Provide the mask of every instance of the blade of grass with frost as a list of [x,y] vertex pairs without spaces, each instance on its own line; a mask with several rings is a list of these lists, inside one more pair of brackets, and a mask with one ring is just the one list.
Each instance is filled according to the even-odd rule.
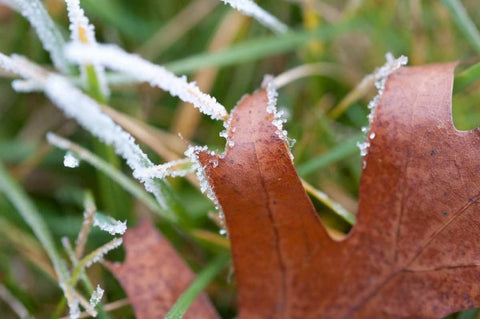
[[260,7],[254,2],[250,0],[220,0],[246,15],[254,18],[260,23],[274,32],[279,33],[283,33],[287,32],[288,28],[286,25],[281,22],[275,17]]
[[158,87],[168,92],[173,96],[177,96],[183,101],[191,103],[203,113],[216,120],[221,120],[225,121],[228,117],[228,114],[224,107],[216,101],[216,99],[200,91],[194,82],[187,82],[186,77],[178,77],[163,67],[152,63],[143,59],[137,55],[127,53],[120,48],[114,45],[100,45],[94,46],[84,45],[77,43],[72,43],[66,46],[66,56],[77,63],[98,63],[112,69],[131,75],[139,81],[148,82],[151,86]]
[[100,247],[95,250],[80,260],[75,268],[72,273],[72,275],[70,278],[69,284],[72,288],[76,284],[81,274],[83,268],[87,268],[94,264],[102,260],[105,255],[112,250],[120,246],[123,242],[123,238],[119,237],[114,239]]
[[34,28],[45,50],[49,52],[52,61],[56,68],[63,73],[70,73],[72,69],[69,61],[65,58],[64,51],[65,42],[60,32],[44,7],[40,0],[0,0],[0,3],[4,4],[17,11],[27,19]]
[[93,226],[95,226],[106,232],[110,233],[112,235],[120,234],[120,235],[124,234],[127,228],[126,223],[126,221],[122,222],[115,219],[109,216],[102,214],[96,211],[94,217],[93,222]]
[[[75,255],[75,252],[74,252],[69,240],[67,237],[63,237],[61,240],[63,246],[74,268],[78,265],[79,261]],[[85,269],[81,270],[80,278],[82,281],[88,293],[92,293],[94,291],[91,283],[86,274]]]
[[76,246],[74,256],[79,259],[83,254],[86,242],[87,242],[88,236],[90,232],[93,221],[94,216],[96,209],[96,207],[92,193],[86,190],[84,200],[84,206],[83,219],[82,226],[76,240]]
[[[94,46],[97,44],[95,37],[94,27],[89,21],[80,5],[80,0],[65,0],[67,5],[68,15],[70,22],[69,28],[71,32],[71,38],[73,42],[88,44]],[[98,101],[104,102],[109,94],[104,67],[96,63],[92,65],[88,64],[81,67],[83,81],[86,85],[91,95]]]
[[200,293],[214,278],[225,266],[230,259],[230,256],[226,255],[221,255],[217,257],[200,272],[190,286],[185,290],[172,307],[166,315],[164,319],[181,319],[195,299]]
[[[163,208],[146,192],[133,181],[122,173],[122,172],[86,149],[70,141],[52,133],[47,133],[47,140],[52,144],[61,149],[72,152],[82,160],[87,162],[104,173],[128,192],[141,201],[154,212],[172,222],[176,222],[177,218],[171,211]],[[169,207],[175,206],[175,203],[170,203]],[[161,187],[168,188],[167,183]]]
[[442,0],[442,2],[448,10],[454,19],[461,32],[463,33],[465,37],[475,49],[477,53],[480,53],[480,33],[479,31],[469,16],[465,8],[459,0]]
[[195,164],[188,158],[181,159],[172,161],[160,165],[156,165],[155,167],[140,171],[139,175],[145,178],[160,178],[162,179],[168,177],[183,177],[186,175],[195,171],[194,166]]
[[0,161],[0,192],[4,193],[9,200],[16,208],[24,220],[32,230],[37,238],[40,242],[47,253],[53,265],[55,271],[58,277],[58,282],[65,294],[67,289],[66,284],[68,280],[68,273],[66,270],[64,262],[60,257],[54,243],[53,238],[40,214],[23,190],[19,186],[9,175]]
[[[132,169],[134,177],[138,178],[137,174],[137,170],[153,167],[153,164],[146,155],[135,142],[133,137],[114,123],[112,119],[103,113],[96,101],[85,95],[61,77],[54,75],[50,75],[43,84],[45,94],[61,109],[65,112],[67,116],[74,118],[78,123],[108,145],[113,145],[117,154],[121,155]],[[162,191],[152,179],[140,179],[145,186],[148,191],[154,194],[162,207],[166,209],[167,205],[162,195]]]
[[[139,170],[149,168],[155,166],[135,142],[134,138],[128,133],[124,131],[121,127],[114,123],[112,119],[101,111],[101,107],[96,101],[84,94],[78,89],[69,83],[67,79],[61,76],[47,72],[36,65],[21,57],[13,56],[10,58],[0,53],[0,67],[4,67],[10,69],[26,78],[30,78],[41,84],[45,95],[59,108],[69,117],[73,118],[84,128],[107,144],[112,145],[115,149],[116,153],[124,158],[133,171],[133,176],[140,180],[144,184],[146,189],[153,194],[163,209],[170,209],[169,202],[165,198],[171,198],[170,191],[164,186],[168,183],[155,179],[143,179],[136,175]],[[178,207],[178,205],[173,207],[173,210]]]
[[[73,42],[86,44],[94,46],[97,45],[95,37],[94,27],[89,21],[80,5],[80,0],[66,0],[68,15],[70,22],[71,39]],[[84,64],[80,65],[81,75],[81,82],[87,93],[97,101],[101,103],[106,103],[110,94],[106,79],[104,67],[96,63],[91,64]],[[110,211],[116,211],[121,213],[125,206],[123,202],[124,194],[118,186],[110,183],[104,175],[99,173],[97,177],[99,181],[100,193],[106,208]],[[96,153],[105,158],[114,166],[119,166],[119,159],[115,154],[113,149],[97,140],[93,140],[93,145]]]
[[[79,261],[75,255],[76,255],[67,237],[62,238],[62,243],[68,255],[74,268],[78,265]],[[80,270],[80,274],[79,276],[85,288],[87,293],[93,295],[95,291],[86,273],[84,268]],[[98,317],[101,319],[109,319],[111,318],[106,312],[102,304],[98,303],[96,306],[98,310]],[[98,285],[97,288],[98,290]]]

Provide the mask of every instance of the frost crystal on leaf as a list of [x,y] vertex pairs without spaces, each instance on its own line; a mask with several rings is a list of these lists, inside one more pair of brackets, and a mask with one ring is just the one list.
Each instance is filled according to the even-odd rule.
[[[283,129],[283,124],[287,121],[284,116],[285,115],[284,111],[277,111],[277,99],[278,93],[274,84],[272,76],[266,75],[261,86],[266,89],[268,101],[266,111],[274,116],[272,123],[277,129],[277,135],[283,140],[284,140],[290,150],[292,148],[296,141],[288,137],[288,132]],[[290,157],[293,161],[293,155],[290,151]]]
[[78,158],[71,152],[69,151],[65,154],[64,159],[64,166],[70,168],[75,168],[79,166],[79,162]]
[[100,229],[109,233],[112,235],[119,234],[124,234],[127,228],[126,223],[126,221],[122,222],[115,219],[109,216],[101,215],[97,213],[98,214],[95,214],[93,222],[93,226],[96,226],[100,228]]
[[103,296],[104,292],[104,291],[98,284],[97,286],[94,292],[93,292],[89,301],[90,305],[94,308],[101,300]]
[[[389,75],[395,71],[402,66],[406,65],[408,61],[408,58],[402,55],[396,60],[391,53],[387,53],[385,57],[386,57],[386,63],[381,67],[375,70],[374,74],[375,82],[375,86],[379,92],[368,105],[370,112],[368,116],[369,123],[367,127],[362,127],[362,132],[366,133],[370,131],[371,125],[375,117],[375,111],[381,97],[383,93],[386,81]],[[368,154],[368,149],[370,146],[370,140],[373,140],[375,137],[375,132],[370,132],[365,142],[358,142],[357,145],[359,147],[361,156],[364,157]],[[366,162],[367,161],[363,160],[362,168],[366,168]]]
[[226,120],[228,114],[224,107],[216,101],[216,99],[202,92],[194,82],[187,82],[186,76],[178,77],[174,74],[163,67],[152,63],[136,55],[127,53],[117,46],[111,45],[99,45],[95,46],[83,45],[79,43],[71,43],[66,48],[66,53],[69,58],[78,63],[98,63],[114,70],[126,73],[143,82],[148,82],[151,86],[160,88],[168,92],[173,96],[177,96],[183,101],[191,103],[203,113],[216,120]]
[[266,11],[260,7],[254,2],[250,0],[220,0],[246,15],[254,18],[263,25],[268,28],[277,33],[285,33],[288,29],[286,25],[281,22],[276,18]]
[[[204,169],[201,164],[198,158],[197,153],[206,151],[209,149],[205,146],[190,146],[185,152],[185,156],[190,159],[193,163],[192,167],[195,171],[197,178],[200,183],[200,188],[201,192],[207,196],[214,204],[216,209],[218,210],[223,230],[219,230],[222,235],[226,232],[225,229],[224,215],[219,202],[205,174]],[[211,162],[214,168],[218,166],[218,161],[214,159]],[[217,155],[215,152],[210,152],[211,156]]]

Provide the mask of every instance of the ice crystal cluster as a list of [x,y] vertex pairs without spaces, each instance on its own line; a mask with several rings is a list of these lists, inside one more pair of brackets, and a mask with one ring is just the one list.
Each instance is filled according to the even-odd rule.
[[[201,192],[207,196],[214,204],[219,213],[219,216],[222,222],[222,228],[221,233],[226,233],[224,222],[224,215],[220,204],[211,185],[210,184],[205,174],[205,169],[200,162],[197,154],[201,152],[208,152],[208,146],[190,146],[185,152],[185,156],[191,160],[193,164],[193,168],[200,183],[200,188]],[[213,159],[212,166],[217,167],[219,162],[215,159]],[[212,151],[209,151],[210,155],[214,157],[219,155]]]
[[123,242],[123,238],[116,238],[104,245],[95,251],[95,253],[92,259],[85,263],[85,267],[89,267],[95,263],[99,262],[99,261],[103,260],[104,255],[105,255],[112,250],[120,246]]
[[103,296],[104,292],[104,291],[98,284],[95,290],[92,294],[90,299],[89,302],[92,307],[95,307],[101,300]]
[[[266,75],[261,86],[266,89],[268,102],[267,105],[267,112],[274,115],[272,123],[277,129],[276,133],[287,145],[290,150],[296,142],[295,139],[288,138],[288,132],[283,128],[283,124],[287,122],[285,115],[285,111],[277,109],[277,101],[278,93],[273,80],[273,77]],[[293,155],[290,151],[290,158],[293,160]]]
[[120,234],[124,234],[127,228],[126,221],[122,222],[114,219],[114,218],[107,216],[102,216],[98,214],[95,214],[93,221],[93,226],[99,227],[100,229],[109,233],[112,235]]
[[[368,116],[368,126],[362,128],[362,132],[366,133],[370,132],[365,141],[363,142],[358,142],[357,145],[359,147],[361,156],[364,157],[368,154],[368,148],[370,147],[370,143],[375,137],[375,132],[370,131],[372,123],[375,117],[376,108],[379,102],[384,90],[386,81],[389,75],[395,71],[402,66],[406,65],[409,59],[403,55],[396,59],[394,57],[391,53],[386,53],[386,63],[381,67],[375,70],[374,74],[375,82],[375,86],[378,91],[377,95],[372,99],[368,105],[370,112]],[[362,165],[364,169],[366,166],[366,162],[364,158]]]
[[64,166],[70,168],[75,168],[79,166],[79,162],[78,158],[71,152],[69,151],[65,154],[64,159]]

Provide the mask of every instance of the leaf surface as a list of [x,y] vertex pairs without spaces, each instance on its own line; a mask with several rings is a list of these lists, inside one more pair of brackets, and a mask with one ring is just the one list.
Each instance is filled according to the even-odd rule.
[[[127,230],[124,236],[124,246],[126,250],[126,258],[123,264],[106,263],[109,268],[123,287],[131,303],[137,319],[163,318],[179,297],[188,287],[194,279],[193,273],[173,248],[147,220],[143,220],[134,228]],[[219,316],[203,292],[193,303],[185,314],[183,318],[198,318],[215,319]]]
[[451,98],[455,63],[400,68],[389,77],[371,126],[372,139],[361,180],[358,222],[344,241],[334,241],[327,234],[302,186],[289,155],[288,149],[273,123],[273,115],[267,112],[268,95],[264,89],[244,98],[233,112],[229,134],[230,146],[223,156],[202,152],[198,154],[208,179],[225,215],[227,228],[232,245],[232,253],[239,293],[239,318],[438,318],[454,312],[480,306],[480,159],[478,153],[480,146],[480,130],[458,132],[453,125],[451,113]]

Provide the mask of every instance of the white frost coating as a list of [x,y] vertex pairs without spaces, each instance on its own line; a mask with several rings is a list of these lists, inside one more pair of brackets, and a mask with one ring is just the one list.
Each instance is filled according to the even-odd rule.
[[68,151],[67,152],[64,157],[64,166],[70,168],[75,168],[79,166],[79,160],[72,152]]
[[[295,139],[288,138],[288,132],[283,129],[283,124],[287,121],[284,115],[284,110],[278,111],[276,106],[278,93],[274,84],[272,76],[267,75],[264,78],[262,85],[262,87],[266,89],[267,93],[267,97],[268,101],[266,111],[274,116],[272,123],[277,129],[276,133],[287,145],[290,150],[296,142]],[[294,158],[292,153],[290,152],[290,157],[293,161]]]
[[169,92],[173,96],[177,96],[183,101],[191,103],[203,113],[216,120],[226,120],[228,114],[225,108],[212,97],[200,91],[195,82],[187,82],[186,76],[178,77],[174,74],[163,67],[152,63],[136,55],[127,53],[120,48],[114,45],[103,45],[91,46],[78,43],[72,43],[66,46],[66,56],[77,63],[98,63],[114,70],[129,74],[140,81],[147,82],[152,86],[157,87]]
[[[183,177],[188,174],[194,172],[193,163],[188,159],[178,159],[180,160],[171,161],[164,164],[154,166],[150,168],[144,169],[138,171],[138,175],[142,178],[159,178],[163,179],[169,176],[172,177]],[[181,166],[185,166],[186,165],[189,167],[184,168]]]
[[286,25],[281,22],[275,17],[260,7],[254,2],[250,0],[220,0],[246,15],[254,18],[263,25],[268,28],[277,33],[284,33],[289,29]]
[[[363,157],[367,155],[368,153],[368,149],[370,146],[370,142],[368,141],[364,141],[366,142],[357,142],[357,146],[360,150],[360,155]],[[365,165],[365,162],[362,163]]]
[[60,282],[59,284],[66,297],[69,310],[69,319],[78,319],[80,316],[79,300],[74,296],[72,290],[68,285],[63,282]]
[[27,19],[34,28],[45,50],[48,51],[55,66],[59,70],[64,73],[68,73],[69,68],[69,64],[65,57],[63,52],[64,40],[60,33],[49,16],[42,4],[39,0],[0,0],[0,3],[8,6],[17,11]]
[[97,305],[101,300],[103,296],[104,292],[104,290],[98,284],[95,290],[92,294],[90,299],[89,302],[92,307],[93,308],[97,306]]
[[71,32],[71,39],[74,41],[79,41],[79,42],[92,44],[96,42],[95,40],[94,27],[90,23],[83,10],[80,6],[80,0],[65,0],[67,7],[68,15],[70,22],[69,28]]
[[95,256],[86,263],[85,264],[86,269],[95,263],[100,261],[103,260],[104,255],[108,253],[110,251],[118,247],[122,244],[123,240],[122,238],[115,238],[115,239],[106,244],[95,251],[96,252]]
[[[65,0],[67,7],[68,15],[70,22],[69,28],[71,32],[71,38],[73,42],[88,44],[95,47],[97,44],[95,37],[94,27],[89,21],[80,5],[80,0]],[[110,95],[107,84],[104,67],[95,62],[93,66],[99,82],[101,92],[106,96]],[[86,74],[85,67],[81,67],[83,82],[86,82]]]
[[[367,117],[369,121],[368,127],[362,127],[362,132],[366,133],[370,131],[371,125],[375,115],[376,108],[383,93],[386,81],[389,75],[395,71],[402,66],[406,65],[408,61],[408,58],[402,55],[396,60],[391,53],[387,53],[385,57],[387,61],[383,66],[375,70],[374,74],[375,81],[375,85],[378,91],[377,95],[373,99],[368,105],[370,112]],[[375,138],[375,132],[370,132],[365,142],[358,142],[357,145],[359,147],[361,156],[364,157],[368,154],[368,149],[370,146],[370,141]],[[363,160],[362,168],[366,168],[366,162],[367,161]]]
[[[102,112],[98,103],[84,94],[72,85],[63,77],[56,75],[50,75],[43,84],[45,93],[58,107],[64,111],[67,116],[75,119],[79,124],[101,140],[107,144],[114,146],[115,152],[124,158],[133,171],[133,176],[141,181],[145,186],[146,190],[152,193],[163,208],[167,208],[166,207],[162,194],[151,178],[143,178],[138,175],[138,171],[146,168],[150,168],[154,166],[147,156],[135,142],[133,137],[119,126],[113,122],[111,118]],[[47,133],[47,138],[49,142],[61,148],[66,148],[52,135]]]
[[25,76],[25,75],[20,67],[9,57],[1,53],[0,54],[0,68],[4,70],[5,71],[18,75]]
[[126,221],[122,222],[115,219],[109,216],[102,216],[102,218],[99,218],[97,214],[95,214],[93,222],[93,226],[99,227],[100,229],[109,233],[112,235],[120,234],[124,234],[127,229]]
[[42,91],[42,86],[37,82],[30,80],[22,80],[18,79],[13,81],[12,82],[12,87],[16,92],[25,93],[37,92]]
[[[186,157],[190,159],[193,163],[192,167],[195,171],[197,177],[200,183],[200,188],[201,192],[207,196],[214,204],[216,209],[218,210],[222,228],[220,231],[220,234],[226,234],[225,221],[224,222],[225,217],[219,202],[205,174],[204,168],[201,164],[197,155],[198,152],[203,152],[208,150],[207,146],[190,146],[184,153]],[[213,168],[218,167],[218,161],[214,159],[210,161]],[[218,154],[212,151],[211,150],[210,155],[214,156]]]

